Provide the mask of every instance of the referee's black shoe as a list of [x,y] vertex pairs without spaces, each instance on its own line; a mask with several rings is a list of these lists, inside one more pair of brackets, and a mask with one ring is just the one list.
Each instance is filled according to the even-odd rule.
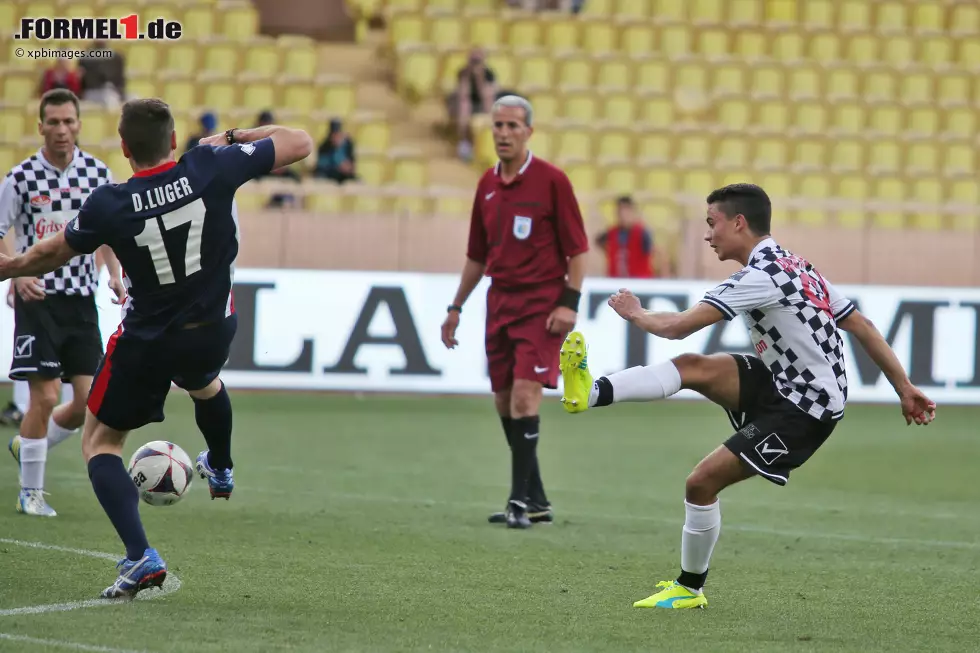
[[[549,524],[554,522],[554,514],[550,505],[546,505],[536,504],[529,501],[525,503],[527,507],[525,512],[530,524]],[[489,516],[488,523],[501,524],[508,523],[508,514],[510,506],[508,506],[508,510],[494,513]]]

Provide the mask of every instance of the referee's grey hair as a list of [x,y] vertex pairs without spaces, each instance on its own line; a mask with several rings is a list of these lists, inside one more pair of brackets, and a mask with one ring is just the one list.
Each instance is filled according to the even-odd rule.
[[493,104],[492,111],[496,110],[500,107],[513,107],[525,109],[525,122],[528,127],[533,126],[533,109],[531,104],[526,98],[515,95],[507,95],[501,97]]

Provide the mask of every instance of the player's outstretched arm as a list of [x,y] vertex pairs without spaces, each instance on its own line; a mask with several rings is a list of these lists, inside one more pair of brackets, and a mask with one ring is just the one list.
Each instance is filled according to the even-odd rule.
[[706,303],[699,303],[683,312],[655,312],[645,310],[636,296],[627,289],[622,289],[606,302],[624,319],[647,332],[666,339],[677,340],[683,339],[704,328],[720,321],[724,318],[720,310]]
[[895,353],[870,319],[855,309],[842,320],[838,322],[838,327],[853,336],[886,377],[900,398],[903,415],[908,425],[914,422],[919,425],[930,423],[934,419],[936,404],[911,383]]
[[72,258],[79,255],[68,244],[62,231],[53,237],[43,240],[23,254],[15,257],[0,256],[0,281],[21,277],[36,277],[53,271],[63,266]]
[[[275,125],[269,125],[246,129],[235,129],[234,134],[234,143],[246,143],[253,142],[268,138],[272,140],[276,152],[272,170],[293,164],[306,158],[313,152],[314,143],[309,134],[304,130]],[[199,144],[216,145],[227,145],[226,136],[222,133],[201,140]]]

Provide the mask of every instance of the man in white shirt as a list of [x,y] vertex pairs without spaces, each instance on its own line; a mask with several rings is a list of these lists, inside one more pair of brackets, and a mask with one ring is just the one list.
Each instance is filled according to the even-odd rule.
[[687,479],[685,497],[686,518],[682,533],[681,572],[676,580],[658,582],[659,592],[635,603],[633,607],[700,608],[708,603],[702,591],[721,523],[718,495],[725,488],[757,475],[781,486],[787,484],[790,471],[805,463],[832,433],[845,408],[847,389],[841,328],[851,334],[883,372],[898,394],[906,423],[927,424],[935,418],[935,404],[913,386],[891,348],[872,323],[807,261],[781,248],[770,236],[771,203],[764,190],[752,184],[735,184],[713,191],[708,197],[706,240],[722,261],[735,260],[745,266],[707,294],[699,303],[682,313],[657,313],[644,310],[636,296],[624,289],[607,302],[622,317],[647,332],[667,339],[682,339],[710,325],[742,314],[758,357],[739,354],[684,354],[659,365],[639,366],[593,380],[588,370],[585,340],[581,333],[571,333],[562,348],[560,365],[564,383],[563,405],[570,414],[622,401],[649,401],[668,397],[683,389],[693,390],[725,408],[736,432],[722,445],[702,460]]

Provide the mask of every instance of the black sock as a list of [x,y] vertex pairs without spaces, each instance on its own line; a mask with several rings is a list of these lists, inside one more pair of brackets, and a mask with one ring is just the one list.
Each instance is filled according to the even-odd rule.
[[535,448],[528,484],[528,498],[531,503],[538,507],[548,506],[549,504],[543,485],[540,473],[538,458]]
[[196,422],[204,437],[209,449],[208,462],[214,470],[232,469],[233,465],[230,452],[231,446],[232,424],[232,409],[230,399],[223,383],[220,392],[211,398],[206,400],[194,399]]
[[594,385],[598,392],[598,394],[595,406],[605,406],[613,404],[613,388],[611,382],[604,376],[595,380]]
[[511,449],[513,448],[513,424],[514,420],[508,416],[501,416],[500,419],[508,444]]
[[138,489],[130,477],[120,457],[113,454],[100,454],[89,459],[88,472],[95,494],[126,548],[127,558],[133,561],[140,560],[149,546],[141,521],[138,508],[139,500]]
[[704,573],[699,574],[685,571],[682,569],[680,574],[676,581],[677,583],[693,590],[699,590],[704,587],[708,573],[707,569]]
[[529,416],[528,417],[514,418],[512,422],[511,440],[512,450],[512,486],[510,499],[525,503],[527,499],[529,481],[536,454],[536,449],[539,437],[539,416]]

